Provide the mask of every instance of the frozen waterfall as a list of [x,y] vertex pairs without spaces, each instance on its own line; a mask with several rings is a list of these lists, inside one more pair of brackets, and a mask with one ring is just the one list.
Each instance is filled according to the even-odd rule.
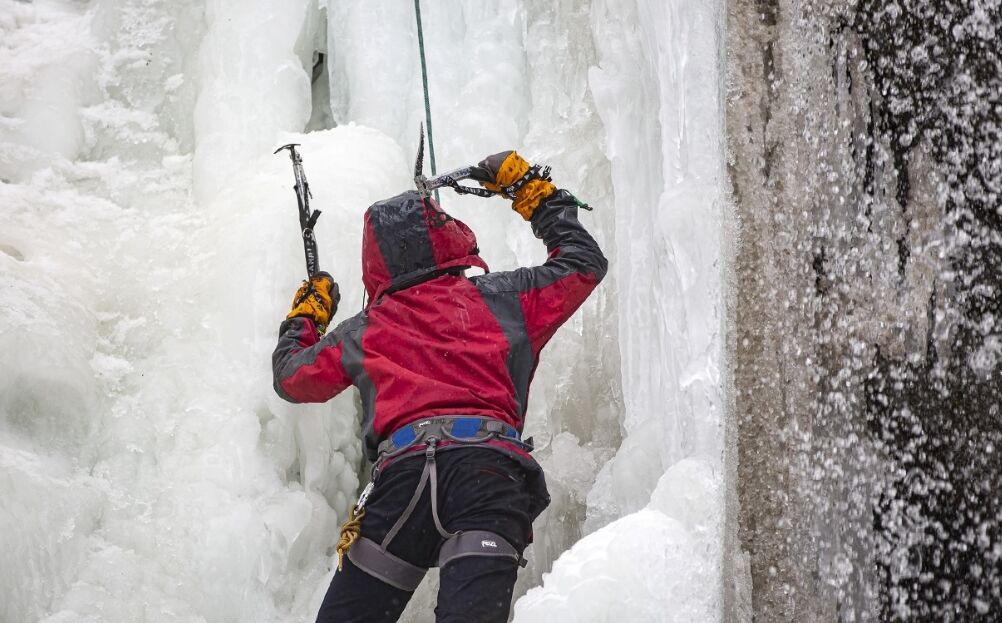
[[[321,406],[286,405],[271,391],[269,359],[276,328],[302,271],[288,161],[270,154],[277,145],[299,141],[316,206],[325,212],[317,227],[322,264],[342,282],[341,318],[361,308],[359,255],[361,212],[374,201],[406,189],[423,109],[413,11],[408,3],[100,0],[4,2],[0,2],[0,193],[7,217],[0,244],[4,288],[0,295],[0,472],[3,621],[309,621],[329,583],[336,530],[356,494],[362,465],[352,393]],[[639,620],[721,620],[724,477],[724,212],[720,58],[721,11],[714,2],[698,7],[679,2],[620,8],[617,3],[427,3],[424,14],[438,163],[448,169],[511,146],[552,166],[557,180],[597,208],[584,218],[612,260],[612,278],[551,343],[537,371],[527,423],[547,473],[554,502],[540,519],[518,587],[515,620],[575,619],[583,608]],[[541,260],[545,250],[502,204],[445,194],[444,206],[474,227],[487,260],[498,270]],[[406,621],[432,620],[433,580],[412,599]]]
[[[535,539],[515,590],[513,621],[997,621],[1002,611],[1002,207],[1002,59],[996,43],[1002,12],[999,0],[520,0],[426,0],[422,6],[438,169],[448,170],[510,147],[553,168],[554,180],[596,208],[580,217],[611,259],[609,277],[545,349],[532,388],[525,434],[533,435],[554,501],[534,525]],[[361,216],[367,205],[410,188],[424,102],[413,3],[348,0],[0,0],[0,480],[0,623],[311,621],[331,579],[337,531],[366,476],[353,391],[323,405],[296,406],[280,401],[271,388],[270,355],[280,320],[304,272],[288,158],[271,150],[297,141],[314,196],[321,264],[341,283],[340,320],[361,309]],[[502,202],[442,192],[443,207],[472,225],[487,263],[498,271],[543,260],[543,246]],[[412,599],[403,621],[431,622],[437,582],[434,571]]]

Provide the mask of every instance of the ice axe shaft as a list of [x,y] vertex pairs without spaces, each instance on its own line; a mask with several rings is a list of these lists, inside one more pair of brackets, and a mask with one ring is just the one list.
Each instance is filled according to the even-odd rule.
[[308,277],[312,279],[319,271],[318,262],[318,250],[313,228],[321,213],[319,210],[311,211],[308,200],[312,197],[302,164],[302,159],[296,148],[300,144],[287,144],[275,150],[275,154],[285,149],[289,150],[293,166],[295,181],[294,189],[296,193],[299,213],[299,218],[304,246],[306,265]]
[[[550,182],[550,166],[533,166],[519,179],[506,186],[500,186],[500,191],[493,191],[486,188],[481,188],[459,185],[460,181],[470,179],[482,180],[485,172],[479,169],[480,165],[471,165],[458,168],[430,178],[423,176],[424,133],[422,124],[419,139],[419,143],[414,171],[414,181],[416,188],[422,197],[428,197],[434,192],[438,201],[438,189],[447,186],[453,189],[456,193],[473,195],[488,198],[500,194],[514,200],[519,189],[532,180],[539,179]],[[579,208],[591,211],[592,207],[578,201]]]
[[429,197],[434,192],[438,201],[437,189],[447,186],[452,188],[461,194],[473,194],[484,197],[489,197],[495,194],[484,189],[460,186],[459,181],[467,179],[471,179],[474,166],[461,167],[430,178],[426,177],[423,173],[424,139],[423,123],[420,129],[419,143],[414,172],[414,180],[416,188],[423,197]]
[[424,196],[428,196],[435,190],[447,186],[451,186],[458,183],[459,181],[471,178],[472,166],[466,166],[452,170],[441,175],[430,178],[420,175],[415,178],[415,183],[419,192]]

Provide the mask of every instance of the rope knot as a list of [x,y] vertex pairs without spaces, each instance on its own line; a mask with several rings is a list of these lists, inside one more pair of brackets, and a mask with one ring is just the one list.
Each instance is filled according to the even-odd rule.
[[365,514],[365,510],[353,505],[349,512],[349,519],[341,526],[339,539],[336,549],[338,560],[338,571],[341,571],[343,567],[343,558],[353,543],[360,537],[361,531],[361,521]]

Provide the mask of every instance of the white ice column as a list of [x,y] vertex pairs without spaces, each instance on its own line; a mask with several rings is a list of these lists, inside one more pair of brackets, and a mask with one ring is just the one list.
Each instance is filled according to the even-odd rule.
[[617,255],[613,263],[619,281],[620,345],[627,436],[617,457],[603,473],[591,497],[599,523],[645,506],[658,479],[672,464],[685,457],[700,456],[718,465],[723,447],[722,407],[723,307],[722,292],[723,154],[718,56],[719,10],[715,3],[650,2],[626,11],[619,3],[596,4],[593,11],[595,37],[600,53],[599,66],[590,73],[591,88],[606,129],[606,150],[612,166],[616,213]]
[[296,52],[296,45],[302,36],[311,41],[310,33],[304,33],[311,8],[310,0],[295,0],[279,3],[260,1],[208,0],[205,11],[207,30],[200,49],[199,76],[201,87],[194,114],[196,139],[194,162],[194,186],[197,199],[202,203],[212,199],[251,159],[272,147],[275,135],[280,131],[301,131],[310,117],[311,88],[309,75],[304,71],[303,60]]
[[604,127],[606,156],[611,163],[616,223],[616,252],[612,260],[618,287],[619,341],[625,409],[624,440],[615,457],[603,468],[588,498],[588,534],[557,560],[542,587],[531,590],[515,605],[515,620],[521,623],[554,620],[721,621],[723,596],[721,576],[724,503],[724,334],[724,157],[721,108],[720,40],[722,14],[718,3],[599,1],[592,5],[592,27],[599,63],[589,74],[589,85]]

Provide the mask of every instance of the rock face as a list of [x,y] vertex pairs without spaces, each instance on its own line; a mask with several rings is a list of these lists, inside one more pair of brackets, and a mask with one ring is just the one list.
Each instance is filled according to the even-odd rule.
[[994,40],[1002,18],[998,3],[867,0],[845,3],[781,0],[729,0],[727,8],[727,128],[730,182],[741,226],[732,303],[736,323],[733,341],[734,401],[739,441],[739,538],[751,561],[755,621],[982,620],[1002,608],[1000,465],[1002,358],[1002,136],[1002,66]]

